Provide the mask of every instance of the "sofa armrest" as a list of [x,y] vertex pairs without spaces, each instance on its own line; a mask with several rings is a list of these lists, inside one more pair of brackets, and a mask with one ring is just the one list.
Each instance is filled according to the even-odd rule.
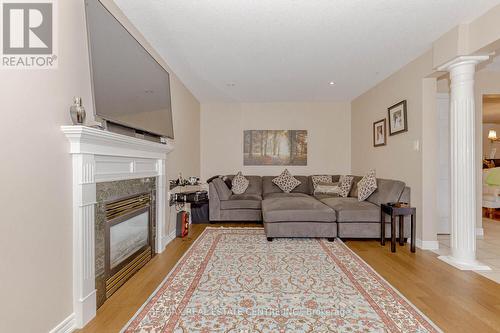
[[220,208],[221,210],[220,199],[218,193],[212,180],[209,184],[209,217],[210,221],[216,221],[220,220]]
[[213,180],[210,184],[214,187],[218,195],[220,201],[221,200],[229,200],[231,196],[233,193],[232,192],[225,183],[222,179],[218,178]]
[[405,202],[410,204],[411,205],[411,188],[406,186],[403,191],[399,199],[400,202]]

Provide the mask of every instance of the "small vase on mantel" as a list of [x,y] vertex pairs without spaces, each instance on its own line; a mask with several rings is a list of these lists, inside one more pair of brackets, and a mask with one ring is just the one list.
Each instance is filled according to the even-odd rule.
[[85,120],[86,114],[85,108],[83,106],[81,97],[74,97],[73,100],[73,105],[71,105],[70,109],[70,113],[72,121],[74,125],[83,125],[83,124]]

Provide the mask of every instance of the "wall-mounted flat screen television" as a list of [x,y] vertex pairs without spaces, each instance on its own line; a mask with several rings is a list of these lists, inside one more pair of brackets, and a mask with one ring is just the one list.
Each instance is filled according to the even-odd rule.
[[91,71],[95,115],[107,121],[146,132],[174,139],[173,127],[169,74],[106,8],[99,0],[85,0]]

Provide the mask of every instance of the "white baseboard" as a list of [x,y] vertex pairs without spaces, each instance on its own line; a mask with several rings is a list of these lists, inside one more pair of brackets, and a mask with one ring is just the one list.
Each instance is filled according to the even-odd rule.
[[70,333],[72,332],[76,329],[75,314],[73,313],[70,315],[60,323],[54,328],[53,329],[48,332],[50,333]]
[[162,239],[162,252],[169,243],[176,238],[176,231],[175,229],[167,235],[163,236]]
[[437,258],[461,270],[487,271],[490,271],[491,269],[489,266],[475,260],[471,262],[465,262],[461,261],[450,255],[448,256],[440,256]]
[[424,241],[420,239],[416,239],[416,247],[417,247],[423,250],[438,250],[439,248],[439,243],[436,239],[436,241]]
[[484,229],[481,227],[476,227],[476,236],[480,238],[484,237]]

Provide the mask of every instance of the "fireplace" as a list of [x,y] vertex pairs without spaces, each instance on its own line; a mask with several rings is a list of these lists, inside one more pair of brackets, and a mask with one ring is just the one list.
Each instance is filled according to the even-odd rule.
[[106,218],[105,237],[105,256],[106,298],[108,298],[122,285],[151,259],[153,253],[152,220],[152,202],[151,193],[143,193],[105,203]]
[[[154,253],[162,253],[170,240],[175,238],[175,229],[168,232],[170,223],[167,214],[167,183],[166,178],[167,156],[174,148],[174,142],[168,139],[164,144],[144,140],[85,126],[62,126],[61,128],[70,143],[69,151],[72,156],[72,225],[73,235],[72,246],[73,268],[73,312],[72,327],[81,328],[95,316],[96,310],[106,299],[106,283],[109,279],[106,270],[106,204],[146,193],[151,193],[150,217],[147,222],[152,228],[149,235]],[[116,255],[114,263],[118,265],[126,265],[131,262]],[[136,257],[136,261],[142,261],[142,257]],[[109,274],[112,271],[110,259]],[[128,266],[134,271],[135,266]],[[121,283],[123,279],[116,281]]]
[[157,238],[156,230],[157,222],[156,187],[156,177],[147,177],[145,178],[122,180],[98,183],[96,187],[96,196],[97,202],[95,216],[95,266],[96,304],[98,308],[131,277],[145,265],[156,253],[155,246]]

